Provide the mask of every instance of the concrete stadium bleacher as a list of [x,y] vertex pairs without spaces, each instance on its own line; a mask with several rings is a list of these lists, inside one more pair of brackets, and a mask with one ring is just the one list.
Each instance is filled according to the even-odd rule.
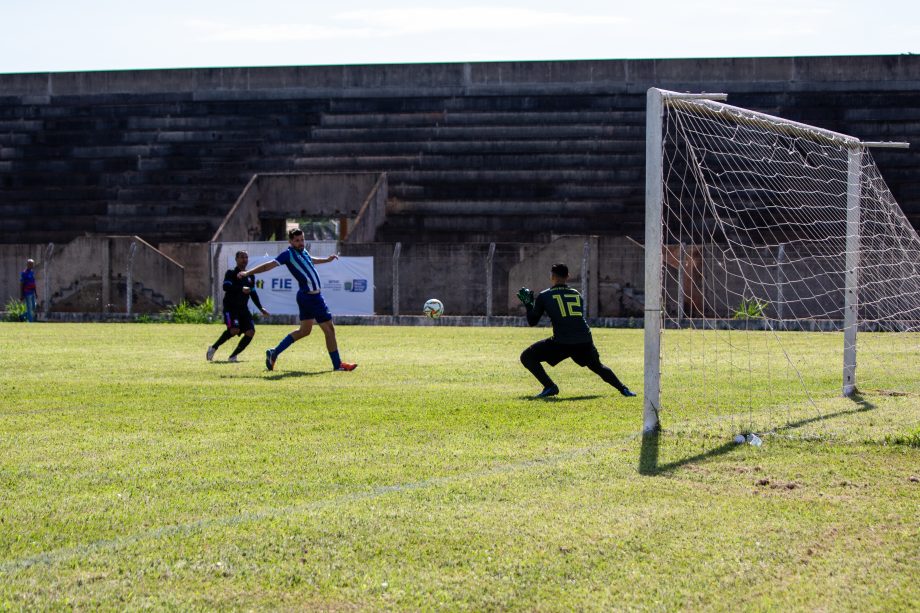
[[[920,59],[914,56],[882,56],[874,58],[755,58],[743,60],[656,60],[141,71],[0,76],[0,242],[65,242],[84,233],[137,234],[154,243],[208,241],[254,172],[387,172],[389,186],[386,220],[378,232],[377,241],[541,242],[561,233],[642,236],[644,216],[645,89],[651,85],[687,90],[728,92],[729,102],[872,140],[913,140],[920,134]],[[915,227],[920,226],[920,151],[873,151],[884,175]]]

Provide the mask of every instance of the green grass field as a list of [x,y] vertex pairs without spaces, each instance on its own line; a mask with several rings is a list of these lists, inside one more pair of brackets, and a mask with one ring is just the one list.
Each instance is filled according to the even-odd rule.
[[[0,324],[0,608],[395,610],[917,610],[920,606],[920,396],[867,392],[854,400],[830,399],[818,414],[813,406],[770,414],[776,428],[761,447],[733,444],[721,418],[726,409],[692,387],[664,395],[681,410],[663,414],[664,434],[641,438],[642,330],[595,330],[601,356],[641,397],[625,400],[590,373],[567,362],[550,371],[563,391],[557,400],[532,401],[539,386],[517,361],[523,347],[547,334],[546,329],[430,327],[338,327],[343,357],[361,363],[354,373],[332,373],[319,332],[288,349],[270,374],[261,358],[290,328],[262,325],[240,364],[223,363],[236,341],[222,347],[214,363],[204,361],[205,349],[221,332],[218,325]],[[730,399],[734,377],[710,367],[706,384]],[[894,378],[916,376],[916,362],[893,360],[889,369]],[[823,346],[801,334],[803,351]]]

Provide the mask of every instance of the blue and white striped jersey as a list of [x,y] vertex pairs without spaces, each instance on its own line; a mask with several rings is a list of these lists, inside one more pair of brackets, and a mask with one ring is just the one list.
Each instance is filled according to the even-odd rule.
[[298,251],[290,247],[279,255],[274,259],[280,264],[286,265],[291,274],[297,281],[301,291],[318,291],[322,288],[320,278],[313,263],[309,253],[306,249]]

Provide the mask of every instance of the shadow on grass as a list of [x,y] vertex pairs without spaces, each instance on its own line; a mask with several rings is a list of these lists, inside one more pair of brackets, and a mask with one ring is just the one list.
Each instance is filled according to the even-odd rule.
[[809,424],[834,418],[874,410],[877,406],[870,402],[861,394],[857,392],[847,398],[856,405],[854,408],[835,412],[787,423],[775,429],[776,432],[783,432],[795,429]]
[[[639,473],[648,476],[653,476],[672,471],[685,465],[699,462],[725,454],[739,447],[739,444],[732,441],[701,453],[664,464],[659,464],[660,430],[649,433],[643,434],[639,462]],[[873,410],[877,407],[861,395],[857,393],[848,398],[856,405],[854,408],[787,423],[775,429],[775,433],[792,430],[816,422]]]
[[318,371],[273,371],[267,376],[263,374],[257,375],[240,375],[236,376],[228,375],[222,375],[222,378],[232,378],[236,379],[243,378],[247,378],[263,380],[279,380],[283,379],[318,375],[325,374],[331,374],[334,372],[330,370],[322,370]]
[[587,400],[602,398],[604,396],[597,394],[591,395],[574,396],[570,397],[566,396],[561,397],[559,396],[554,396],[543,398],[539,398],[535,396],[520,396],[519,398],[523,400],[546,402],[552,403],[557,402],[565,402]]

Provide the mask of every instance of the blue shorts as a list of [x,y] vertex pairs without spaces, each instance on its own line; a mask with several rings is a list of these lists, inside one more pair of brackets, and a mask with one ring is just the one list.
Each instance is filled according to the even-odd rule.
[[332,319],[331,314],[321,294],[312,294],[302,291],[298,291],[296,298],[299,309],[299,317],[301,321],[313,319],[318,323],[323,323]]

